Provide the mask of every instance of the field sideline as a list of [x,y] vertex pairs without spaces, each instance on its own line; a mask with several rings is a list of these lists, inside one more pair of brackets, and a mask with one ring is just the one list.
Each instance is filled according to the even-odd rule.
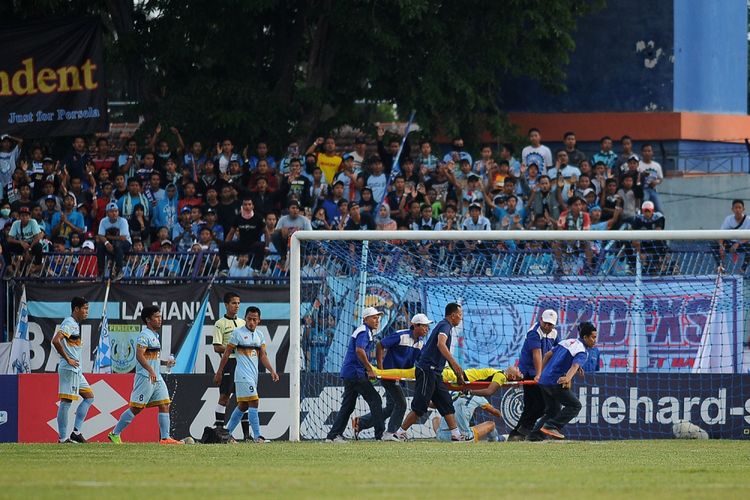
[[85,445],[0,445],[0,498],[139,498],[144,495],[192,498],[228,497],[258,495],[262,498],[321,497],[373,497],[448,498],[497,497],[575,499],[591,497],[624,498],[750,498],[750,441],[674,441],[639,441],[457,444],[430,442],[390,443],[355,442],[345,444],[291,443],[174,446],[89,444]]

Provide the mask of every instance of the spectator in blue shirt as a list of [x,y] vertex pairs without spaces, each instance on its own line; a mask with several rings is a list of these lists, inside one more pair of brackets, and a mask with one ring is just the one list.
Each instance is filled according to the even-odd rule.
[[571,389],[573,377],[585,363],[587,359],[587,350],[595,346],[597,338],[597,331],[595,326],[588,321],[579,325],[579,339],[566,339],[545,355],[543,362],[543,368],[539,383],[545,402],[545,414],[538,424],[540,432],[546,436],[558,439],[565,439],[560,430],[578,414],[582,406],[580,402]]
[[337,414],[336,419],[327,436],[326,442],[344,442],[343,433],[350,417],[355,408],[357,398],[360,394],[368,405],[372,416],[376,440],[381,440],[384,430],[382,401],[380,396],[368,379],[376,377],[368,357],[374,346],[374,335],[380,325],[380,320],[383,313],[372,307],[367,307],[363,312],[363,324],[356,328],[350,338],[340,373],[344,386],[341,407]]
[[[406,369],[413,368],[421,352],[424,338],[428,331],[428,325],[432,323],[424,313],[412,316],[410,328],[393,332],[379,341],[376,347],[377,364],[379,369]],[[393,441],[399,441],[393,435],[401,424],[406,410],[406,400],[400,383],[393,380],[381,380],[386,393],[386,405],[383,411],[383,420],[390,418],[384,440]],[[351,420],[356,439],[358,433],[373,426],[373,418],[370,413],[360,418],[356,417]]]
[[[541,320],[534,324],[528,332],[520,353],[519,368],[524,376],[524,380],[532,380],[537,383],[541,375],[543,357],[559,343],[558,333],[555,328],[558,317],[557,312],[551,309],[543,311]],[[537,440],[542,438],[531,432],[536,422],[544,413],[544,401],[539,385],[523,385],[524,397],[524,404],[523,411],[516,426],[509,435],[508,441]]]
[[175,184],[168,184],[166,188],[166,196],[158,202],[154,211],[151,223],[152,228],[168,227],[169,228],[176,226],[178,223],[178,203],[179,201]]
[[69,192],[63,197],[63,207],[61,211],[54,214],[51,219],[50,226],[52,230],[51,236],[59,236],[67,240],[72,233],[78,233],[79,235],[85,233],[86,229],[83,216],[76,209],[77,201],[75,195]]
[[410,412],[406,417],[401,427],[393,436],[402,441],[407,439],[406,432],[419,418],[427,412],[428,405],[431,401],[440,414],[445,419],[453,441],[463,441],[464,439],[458,428],[451,396],[443,383],[442,373],[447,361],[456,375],[456,381],[458,385],[464,385],[464,375],[461,367],[451,354],[450,350],[452,330],[462,322],[462,307],[456,303],[448,303],[445,308],[445,318],[436,325],[423,348],[415,367],[415,393]]

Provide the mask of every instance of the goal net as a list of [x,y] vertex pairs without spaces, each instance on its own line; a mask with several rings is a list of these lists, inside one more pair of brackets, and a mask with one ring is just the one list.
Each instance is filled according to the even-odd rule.
[[[299,420],[293,418],[290,439],[324,439],[337,414],[343,389],[339,373],[352,331],[362,323],[361,309],[372,306],[384,312],[378,336],[409,327],[410,317],[419,312],[438,322],[447,303],[456,301],[463,306],[463,323],[453,330],[452,353],[464,369],[516,365],[527,332],[546,308],[558,311],[558,339],[577,336],[577,324],[588,320],[598,327],[597,356],[590,353],[584,376],[575,378],[574,389],[584,407],[565,432],[572,439],[636,439],[673,437],[675,426],[688,421],[715,437],[745,437],[750,424],[750,385],[743,360],[745,333],[744,304],[748,290],[743,279],[750,256],[729,246],[720,252],[720,242],[750,236],[741,232],[634,231],[594,232],[534,231],[476,232],[440,231],[296,232],[291,241],[291,348],[300,350],[292,378],[291,394]],[[490,402],[504,414],[495,421],[500,434],[506,434],[516,425],[523,404],[521,387],[508,387],[494,395]],[[409,431],[412,438],[434,438],[432,419],[437,412],[427,415]],[[354,416],[369,412],[360,397]],[[493,418],[488,413],[476,412],[476,422]],[[407,409],[414,385],[406,381]],[[353,437],[350,426],[344,437]],[[360,437],[372,437],[372,429]]]

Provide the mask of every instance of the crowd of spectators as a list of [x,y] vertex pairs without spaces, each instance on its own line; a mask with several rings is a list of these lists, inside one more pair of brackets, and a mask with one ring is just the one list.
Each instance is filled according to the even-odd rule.
[[[511,229],[586,230],[665,227],[657,189],[664,176],[650,144],[643,144],[637,154],[629,137],[621,137],[617,152],[610,137],[602,137],[599,151],[589,157],[578,149],[574,132],[565,133],[562,147],[553,154],[536,128],[528,132],[528,144],[518,155],[511,144],[481,147],[476,155],[466,150],[462,138],[455,138],[442,154],[430,140],[422,139],[412,148],[410,136],[399,154],[401,138],[378,127],[374,140],[357,135],[352,148],[339,149],[334,137],[319,138],[303,150],[297,142],[289,144],[283,155],[275,156],[264,141],[240,150],[230,138],[209,146],[197,140],[186,146],[178,129],[171,128],[168,141],[159,125],[142,146],[132,137],[117,148],[105,138],[74,137],[68,155],[53,159],[41,145],[26,145],[21,138],[3,135],[0,144],[0,183],[3,187],[0,223],[4,229],[0,241],[7,265],[25,261],[36,271],[45,253],[91,253],[76,272],[85,276],[103,275],[111,262],[113,277],[136,273],[127,256],[144,252],[217,253],[217,266],[234,277],[272,272],[284,266],[289,236],[296,230],[506,230]],[[581,245],[589,266],[595,249]],[[417,251],[429,256],[429,242],[417,247]],[[557,259],[564,248],[551,248]],[[497,243],[508,248],[512,242]]]

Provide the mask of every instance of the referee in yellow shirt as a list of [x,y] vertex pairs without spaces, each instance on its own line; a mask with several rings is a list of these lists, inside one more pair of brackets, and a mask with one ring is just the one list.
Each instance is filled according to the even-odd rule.
[[[240,296],[233,292],[227,292],[223,298],[226,310],[225,315],[215,322],[213,341],[214,351],[222,356],[233,331],[246,325],[244,319],[237,317],[240,306]],[[236,365],[236,360],[234,352],[228,359],[223,371],[220,386],[220,395],[215,411],[215,427],[224,427],[226,418],[226,407],[234,390],[234,376]],[[250,439],[249,424],[247,413],[242,416],[241,425],[245,440]]]

